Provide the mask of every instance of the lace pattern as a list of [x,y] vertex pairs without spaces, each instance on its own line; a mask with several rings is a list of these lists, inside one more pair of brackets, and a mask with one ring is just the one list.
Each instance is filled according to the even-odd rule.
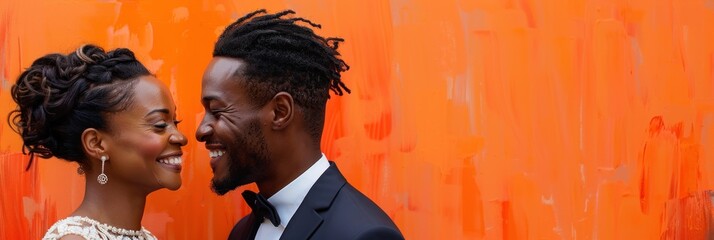
[[114,227],[86,217],[77,216],[73,216],[61,220],[55,223],[47,232],[43,238],[43,240],[56,240],[67,235],[77,235],[89,240],[157,240],[157,238],[144,228],[140,230],[128,230]]

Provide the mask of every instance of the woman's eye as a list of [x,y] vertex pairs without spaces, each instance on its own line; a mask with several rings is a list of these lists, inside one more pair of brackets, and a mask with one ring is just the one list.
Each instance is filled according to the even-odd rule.
[[163,129],[169,126],[167,125],[169,124],[165,123],[161,122],[163,123],[158,123],[153,126],[157,128]]

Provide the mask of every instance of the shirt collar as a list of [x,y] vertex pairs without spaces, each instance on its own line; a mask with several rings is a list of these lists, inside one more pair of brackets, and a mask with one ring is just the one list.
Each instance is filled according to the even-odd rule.
[[286,226],[304,199],[311,188],[322,174],[331,166],[323,152],[321,158],[317,160],[314,164],[299,176],[268,199],[269,202],[276,208],[281,220],[281,225]]

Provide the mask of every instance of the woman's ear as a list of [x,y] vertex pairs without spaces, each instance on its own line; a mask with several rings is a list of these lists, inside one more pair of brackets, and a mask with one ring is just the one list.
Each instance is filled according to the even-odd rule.
[[294,114],[295,107],[293,98],[289,93],[285,92],[278,92],[272,100],[273,104],[273,108],[272,110],[273,114],[273,118],[271,124],[271,128],[275,130],[279,130],[283,129],[289,125],[292,121]]
[[103,155],[105,155],[108,150],[108,144],[104,138],[104,134],[93,128],[89,128],[84,130],[81,136],[81,141],[85,151],[88,156],[93,159],[99,159]]

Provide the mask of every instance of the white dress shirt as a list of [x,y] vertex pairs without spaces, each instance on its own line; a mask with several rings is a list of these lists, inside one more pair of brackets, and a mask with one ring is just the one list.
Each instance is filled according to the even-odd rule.
[[268,220],[264,218],[257,232],[255,240],[278,240],[281,236],[288,224],[290,220],[295,213],[309,191],[321,175],[328,169],[330,165],[326,157],[323,153],[320,159],[303,173],[268,199],[267,199],[276,209],[281,221],[280,225],[276,227]]

